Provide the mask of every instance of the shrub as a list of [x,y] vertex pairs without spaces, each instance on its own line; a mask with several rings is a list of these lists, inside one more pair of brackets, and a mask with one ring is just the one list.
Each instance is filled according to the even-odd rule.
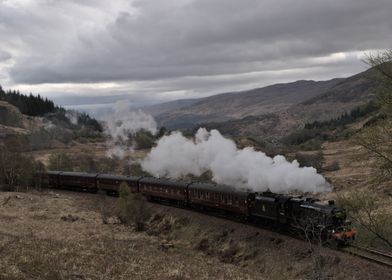
[[93,155],[87,151],[85,151],[75,156],[72,161],[73,161],[74,169],[76,171],[84,172],[88,172],[92,173],[99,172],[99,167]]
[[37,131],[33,131],[29,137],[30,146],[31,150],[39,150],[46,149],[51,147],[51,138],[49,133],[43,129]]
[[148,177],[152,177],[153,176],[149,173],[143,170],[140,164],[141,163],[135,162],[128,165],[124,166],[123,170],[123,174],[125,175],[140,176]]
[[387,245],[390,248],[392,248],[392,215],[387,209],[391,202],[380,198],[374,192],[368,191],[360,191],[352,192],[348,195],[338,197],[338,201],[347,211],[349,219],[351,219],[359,229],[361,233],[359,241],[367,245],[376,246],[381,244],[383,246]]
[[42,163],[35,161],[31,156],[25,156],[22,152],[12,151],[0,146],[0,184],[4,187],[9,190],[14,190],[27,189],[33,185],[34,174],[38,171],[42,171],[44,168]]
[[334,161],[329,165],[328,165],[323,168],[325,172],[326,171],[336,171],[340,169],[340,165],[339,165],[338,161]]
[[20,116],[15,112],[5,107],[0,106],[0,124],[2,124],[8,126],[20,127],[22,123],[21,120]]
[[153,146],[154,142],[154,137],[150,132],[146,131],[142,131],[137,133],[136,134],[133,138],[136,144],[136,148],[139,149],[149,149]]
[[65,153],[54,153],[49,156],[49,160],[48,169],[51,170],[71,171],[73,171],[73,168],[74,164],[72,158]]
[[120,221],[126,224],[134,224],[136,230],[141,231],[145,229],[146,222],[150,215],[146,203],[145,198],[141,194],[137,193],[132,193],[130,187],[126,183],[122,183],[119,190],[118,209],[119,214],[118,214]]
[[304,153],[298,152],[295,157],[299,163],[301,167],[313,167],[317,169],[319,172],[322,168],[322,167],[324,160],[323,153],[320,151],[316,153]]

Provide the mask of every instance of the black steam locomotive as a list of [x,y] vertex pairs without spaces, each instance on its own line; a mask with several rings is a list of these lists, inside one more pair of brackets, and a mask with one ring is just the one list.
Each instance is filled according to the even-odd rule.
[[284,228],[294,229],[320,237],[325,241],[340,244],[346,244],[355,238],[356,232],[347,224],[345,210],[336,206],[332,200],[326,205],[316,199],[299,196],[292,196],[267,192],[258,193],[239,189],[231,186],[206,183],[178,181],[145,177],[121,176],[106,174],[50,171],[37,174],[37,178],[43,186],[64,189],[69,189],[92,192],[103,191],[110,195],[118,194],[120,184],[124,182],[129,186],[132,192],[144,195],[148,200],[164,202],[179,206],[202,209],[209,211],[219,211],[231,216],[235,216],[260,223],[266,223]]

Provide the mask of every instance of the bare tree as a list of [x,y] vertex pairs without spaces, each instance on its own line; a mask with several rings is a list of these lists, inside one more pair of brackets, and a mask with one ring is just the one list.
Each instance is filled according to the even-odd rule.
[[381,108],[381,110],[375,118],[376,121],[368,127],[364,128],[354,141],[365,149],[373,160],[374,168],[377,172],[375,178],[377,182],[391,180],[392,178],[392,49],[375,55],[369,55],[367,61],[379,74],[381,81],[379,91],[379,101]]
[[322,248],[325,242],[329,241],[326,233],[326,229],[320,221],[318,216],[307,215],[307,217],[299,220],[294,221],[293,225],[297,230],[299,234],[303,237],[305,241],[308,246],[307,253],[311,259],[312,263],[311,271],[309,271],[309,279],[329,279],[328,262],[326,258],[323,254],[323,250]]
[[378,240],[392,249],[392,217],[385,207],[388,202],[382,201],[375,193],[368,191],[357,191],[344,196],[340,196],[338,199],[340,204],[344,206],[347,211],[350,219],[369,233],[370,233],[370,243]]
[[141,231],[144,230],[146,221],[150,216],[149,210],[146,204],[145,198],[139,193],[133,193],[129,187],[125,182],[120,185],[118,203],[119,217],[122,222],[128,224],[134,224],[137,231]]
[[33,181],[34,177],[36,171],[44,169],[41,163],[35,161],[32,157],[24,155],[23,153],[16,151],[12,151],[0,145],[0,184],[6,185],[10,190],[19,190],[20,188],[27,189],[33,185]]

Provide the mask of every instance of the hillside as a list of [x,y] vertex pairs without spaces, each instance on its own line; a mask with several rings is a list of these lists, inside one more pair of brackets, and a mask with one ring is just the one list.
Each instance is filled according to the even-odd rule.
[[0,101],[0,139],[10,135],[19,134],[28,134],[34,131],[38,130],[43,127],[44,123],[43,123],[41,118],[33,118],[22,114],[19,109],[5,101]]
[[287,109],[292,105],[300,103],[323,93],[341,81],[341,79],[332,79],[334,80],[317,82],[313,81],[300,81],[284,84],[278,84],[266,87],[244,91],[220,94],[205,98],[199,99],[196,103],[195,99],[190,105],[168,110],[158,115],[157,119],[160,120],[160,124],[169,128],[178,127],[185,127],[196,123],[205,122],[220,122],[232,119],[239,119],[248,116],[253,116],[270,113],[275,113],[283,111]]
[[[205,126],[209,128],[216,128],[228,135],[235,136],[251,137],[261,141],[273,142],[303,127],[305,123],[316,121],[320,121],[327,120],[338,117],[376,98],[376,92],[383,85],[372,68],[366,71],[345,79],[338,79],[324,85],[322,92],[313,97],[289,106],[283,110],[271,112],[275,107],[272,105],[261,114],[257,115],[252,115],[242,118],[235,118],[224,121],[207,122],[204,118],[199,122],[198,126]],[[315,86],[321,82],[313,82],[315,88],[320,90],[322,88]],[[263,108],[263,105],[254,104],[253,107]],[[326,89],[329,84],[331,87]],[[288,86],[293,84],[285,84]]]
[[[271,126],[259,123],[259,119],[271,118],[279,118],[279,123],[275,125],[273,133],[280,135],[299,127],[309,120],[323,120],[335,117],[373,99],[375,90],[379,85],[374,69],[370,69],[348,78],[339,78],[326,81],[298,81],[290,83],[272,85],[267,87],[244,91],[220,94],[205,98],[188,100],[180,100],[153,106],[145,109],[156,117],[160,125],[173,129],[192,128],[195,124],[215,122],[213,123],[232,122],[248,123],[252,130],[269,130]],[[243,119],[253,115],[257,119]],[[248,128],[244,128],[249,132]]]
[[[54,113],[47,113],[41,116],[30,116],[22,113],[19,108],[5,101],[0,101],[0,148],[3,147],[10,151],[16,149],[19,151],[28,152],[58,148],[64,148],[73,142],[73,144],[90,140],[95,141],[101,137],[100,125],[96,120],[91,118],[86,114],[68,111],[58,107]],[[71,120],[72,117],[76,117],[78,120]],[[19,104],[29,104],[28,101],[24,103]],[[75,114],[72,116],[69,114]]]
[[174,110],[177,110],[185,108],[190,106],[200,101],[199,99],[179,99],[181,100],[176,100],[162,103],[145,107],[141,108],[144,109],[142,110],[156,117]]
[[334,117],[372,100],[376,97],[376,92],[380,86],[380,81],[376,71],[373,68],[343,80],[338,83],[327,91],[317,96],[295,105],[289,108],[287,112],[290,117],[308,121],[319,120],[325,120]]

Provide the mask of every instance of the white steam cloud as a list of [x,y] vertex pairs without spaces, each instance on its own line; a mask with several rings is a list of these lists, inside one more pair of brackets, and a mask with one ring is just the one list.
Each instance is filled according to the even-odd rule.
[[112,112],[106,116],[106,125],[105,130],[106,134],[110,136],[110,140],[107,141],[107,148],[108,146],[107,156],[111,157],[124,158],[127,151],[133,149],[132,144],[129,143],[129,137],[142,130],[148,131],[155,135],[157,131],[157,125],[154,119],[151,115],[147,114],[141,110],[133,111],[131,110],[127,101],[117,101],[114,106]]
[[77,125],[78,123],[78,118],[80,113],[74,110],[67,110],[65,114],[66,116],[70,121],[73,125]]
[[226,184],[243,188],[249,188],[255,191],[264,191],[268,190],[278,193],[286,193],[292,191],[312,192],[314,193],[327,191],[330,189],[329,185],[321,175],[317,173],[316,169],[311,167],[300,167],[298,161],[288,162],[284,157],[279,155],[272,158],[249,147],[239,150],[233,141],[225,138],[216,130],[207,131],[206,129],[200,128],[197,133],[194,140],[187,139],[180,132],[175,132],[168,136],[164,136],[158,141],[157,145],[141,163],[144,170],[150,172],[155,176],[162,177],[179,178],[185,175],[190,174],[198,176],[205,172],[211,170],[215,183]]

